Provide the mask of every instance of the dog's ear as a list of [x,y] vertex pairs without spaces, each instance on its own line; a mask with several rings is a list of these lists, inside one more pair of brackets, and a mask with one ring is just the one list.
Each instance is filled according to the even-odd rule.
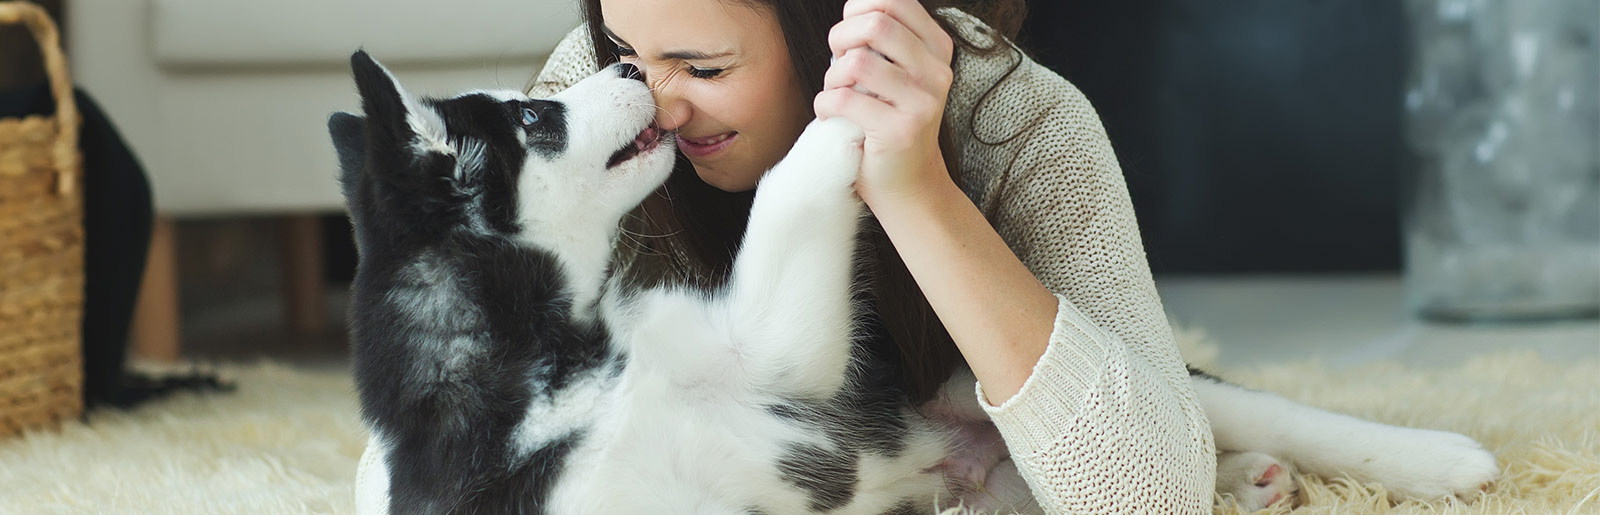
[[388,70],[362,50],[358,50],[351,57],[352,72],[362,101],[363,110],[368,121],[367,129],[382,132],[373,136],[387,136],[384,140],[415,153],[416,157],[425,157],[427,153],[453,154],[446,142],[445,128],[437,113],[409,95]]
[[410,133],[404,122],[408,114],[406,94],[388,70],[374,60],[363,50],[359,50],[350,56],[352,71],[361,99],[363,110],[367,118],[380,128],[405,130],[407,133],[393,134],[400,137],[400,141],[409,140]]
[[360,116],[343,112],[336,112],[330,116],[327,125],[340,164],[340,182],[347,189],[354,185],[354,178],[361,173],[365,163],[366,119]]

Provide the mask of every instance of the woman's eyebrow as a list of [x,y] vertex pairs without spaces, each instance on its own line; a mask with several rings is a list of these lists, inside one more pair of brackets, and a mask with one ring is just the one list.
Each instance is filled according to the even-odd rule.
[[[710,53],[694,50],[675,50],[662,53],[659,58],[663,60],[671,59],[690,60],[701,60],[712,59],[734,55],[731,51],[716,53]],[[624,40],[618,36],[607,27],[603,25],[601,27],[602,33],[619,44],[632,47]]]

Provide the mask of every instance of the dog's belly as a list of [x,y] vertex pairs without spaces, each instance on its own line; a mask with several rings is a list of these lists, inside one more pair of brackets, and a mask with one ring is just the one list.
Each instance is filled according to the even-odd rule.
[[[668,375],[629,370],[598,414],[595,422],[569,456],[549,496],[548,513],[641,513],[750,514],[813,513],[813,493],[784,477],[778,463],[797,445],[835,447],[823,430],[776,415],[769,408],[782,400],[720,385],[704,387],[671,382]],[[919,506],[941,490],[942,477],[926,471],[946,455],[943,436],[920,424],[908,434],[907,449],[895,457],[860,455],[850,498],[842,505],[826,511],[832,514],[881,514],[913,498]]]
[[673,384],[662,374],[629,372],[611,395],[612,399],[567,460],[562,476],[550,494],[551,513],[716,513],[744,514],[758,499],[803,506],[804,495],[782,481],[774,464],[783,451],[784,442],[817,439],[800,428],[789,424],[761,408],[760,399],[738,392]]

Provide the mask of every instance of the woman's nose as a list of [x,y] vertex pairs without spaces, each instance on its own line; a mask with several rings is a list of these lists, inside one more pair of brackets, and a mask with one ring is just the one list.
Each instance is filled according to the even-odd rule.
[[656,126],[664,130],[673,131],[677,130],[689,122],[692,114],[692,105],[678,94],[676,86],[655,84],[651,86],[657,107]]

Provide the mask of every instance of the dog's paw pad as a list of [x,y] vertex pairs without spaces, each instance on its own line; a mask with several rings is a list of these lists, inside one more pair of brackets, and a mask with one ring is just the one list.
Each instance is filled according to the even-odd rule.
[[1254,479],[1254,485],[1258,487],[1268,487],[1279,475],[1283,473],[1283,469],[1279,464],[1273,463],[1267,469]]
[[1256,452],[1228,452],[1218,456],[1217,492],[1232,497],[1239,507],[1248,511],[1258,510],[1282,501],[1295,502],[1298,487],[1288,466],[1269,455]]

